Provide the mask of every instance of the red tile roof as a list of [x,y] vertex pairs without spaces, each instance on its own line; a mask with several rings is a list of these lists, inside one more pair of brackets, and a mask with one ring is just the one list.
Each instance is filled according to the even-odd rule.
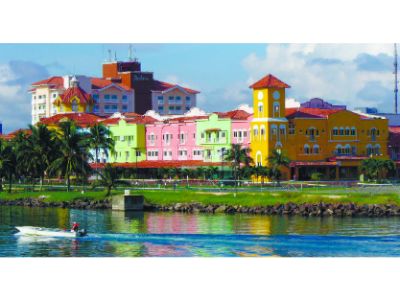
[[[42,85],[49,85],[51,88],[60,89],[64,88],[64,82],[62,77],[60,76],[55,76],[30,84],[35,87]],[[36,89],[34,88],[29,91],[33,91]]]
[[247,112],[243,110],[231,110],[233,111],[223,112],[217,112],[218,116],[221,118],[229,118],[233,120],[247,120],[252,114]]
[[290,88],[290,86],[277,78],[274,76],[270,74],[269,74],[264,77],[250,86],[250,88],[256,89],[267,88]]
[[[116,167],[125,168],[139,168],[143,169],[158,168],[169,168],[176,167],[174,168],[192,167],[196,167],[217,166],[221,166],[223,163],[213,163],[201,161],[194,160],[180,161],[152,161],[147,160],[134,163],[113,163],[112,165]],[[104,167],[105,163],[91,163],[91,167],[96,169]]]
[[329,109],[309,108],[300,107],[298,108],[288,108],[285,110],[285,114],[287,118],[291,119],[292,118],[326,118],[330,115],[339,111],[345,110],[343,109]]
[[180,117],[175,117],[168,119],[164,120],[164,123],[176,123],[183,122],[194,121],[200,119],[206,119],[209,117],[207,116],[184,116]]
[[69,88],[54,101],[54,102],[58,102],[60,97],[63,103],[67,103],[70,104],[72,99],[76,96],[80,101],[80,103],[91,104],[95,103],[94,102],[90,94],[86,93],[81,87],[77,86]]
[[127,91],[131,91],[132,89],[120,83],[112,82],[112,81],[107,79],[101,78],[92,77],[91,79],[92,89],[101,89],[106,87],[112,84],[114,84],[122,88]]
[[155,80],[153,85],[152,90],[157,91],[164,91],[170,89],[174,87],[180,87],[186,91],[187,93],[194,94],[200,93],[200,92],[195,90],[179,86],[179,85],[167,83],[165,82]]
[[389,132],[395,134],[400,134],[400,126],[389,126]]
[[109,125],[118,124],[120,120],[124,119],[127,123],[132,124],[150,124],[156,122],[157,122],[157,120],[149,116],[142,115],[138,115],[138,116],[130,118],[110,118],[100,121],[104,124]]
[[62,113],[46,118],[41,118],[39,122],[40,123],[47,125],[55,125],[67,119],[75,122],[75,124],[81,127],[88,127],[102,121],[104,119],[94,114],[84,113]]
[[7,134],[0,135],[0,138],[6,140],[10,140],[17,136],[21,132],[28,136],[31,135],[32,131],[29,129],[18,129],[14,131]]

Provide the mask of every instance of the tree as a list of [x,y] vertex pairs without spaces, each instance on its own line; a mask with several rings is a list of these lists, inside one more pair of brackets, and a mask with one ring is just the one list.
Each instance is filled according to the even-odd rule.
[[87,161],[90,156],[88,152],[88,144],[83,134],[78,130],[79,128],[71,121],[61,122],[59,126],[60,130],[57,134],[56,143],[58,144],[59,150],[58,157],[51,163],[50,169],[53,173],[57,174],[65,178],[67,182],[67,191],[70,191],[71,182],[70,180],[73,173],[77,176],[81,175],[84,176],[88,175],[91,169]]
[[31,132],[30,136],[18,137],[15,138],[16,150],[18,161],[24,168],[30,176],[34,177],[38,176],[40,179],[40,190],[42,190],[43,182],[51,164],[54,160],[58,151],[56,147],[58,144],[54,142],[55,140],[55,136],[44,124],[40,124],[36,126],[29,125]]
[[256,177],[258,181],[258,178],[261,178],[261,183],[262,187],[264,185],[265,177],[270,177],[272,172],[271,173],[271,169],[265,166],[254,166],[253,169],[254,170],[253,173]]
[[202,167],[198,167],[197,169],[196,167],[196,175],[199,179],[199,177],[203,179],[204,180],[205,180],[206,174],[206,168]]
[[383,179],[386,178],[388,173],[395,170],[395,165],[393,161],[389,159],[375,158],[369,158],[367,159],[362,161],[361,167],[361,171],[364,172],[368,180],[374,180],[379,182]]
[[101,123],[98,123],[90,127],[89,144],[90,148],[95,150],[95,163],[99,162],[98,158],[100,150],[104,150],[103,151],[107,156],[109,151],[112,153],[114,152],[115,141],[114,140],[111,136],[111,132],[108,127]]
[[280,186],[280,179],[282,175],[281,169],[289,167],[290,161],[290,159],[284,154],[283,154],[281,150],[274,149],[272,152],[272,156],[268,157],[268,162],[270,163],[271,167],[271,177],[276,180],[278,186],[279,184]]
[[100,180],[93,186],[100,185],[106,187],[107,191],[106,195],[107,197],[111,195],[111,190],[115,188],[119,185],[124,185],[128,186],[129,182],[122,180],[119,179],[121,173],[120,169],[114,167],[110,164],[109,163],[105,165],[103,172],[100,172]]
[[226,153],[224,157],[224,160],[231,163],[231,165],[234,177],[235,183],[235,187],[237,187],[238,180],[240,179],[240,174],[241,166],[244,165],[248,167],[252,161],[251,157],[249,155],[250,149],[248,148],[243,148],[242,145],[238,144],[232,144],[231,149],[229,149]]
[[208,166],[205,171],[205,174],[206,172],[208,178],[210,179],[214,179],[215,175],[219,174],[218,173],[218,168],[214,166]]
[[4,140],[0,139],[0,191],[4,190],[3,189],[3,180],[4,178],[8,178],[9,182],[9,190],[7,191],[11,192],[12,176],[15,174],[16,170],[16,166],[15,168],[16,162],[15,154],[14,152],[11,143]]

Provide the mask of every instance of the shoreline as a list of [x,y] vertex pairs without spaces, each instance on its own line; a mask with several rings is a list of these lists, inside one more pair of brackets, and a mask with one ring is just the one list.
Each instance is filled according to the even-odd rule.
[[[361,205],[353,203],[327,203],[323,202],[317,203],[291,203],[257,206],[228,205],[218,204],[205,204],[192,202],[190,203],[179,203],[164,205],[145,202],[143,211],[175,212],[186,213],[199,213],[216,214],[220,213],[233,214],[275,215],[288,216],[319,217],[393,217],[400,216],[400,206],[393,204],[363,204]],[[70,201],[48,202],[38,198],[23,198],[14,200],[0,200],[0,206],[13,206],[28,207],[51,208],[57,208],[99,210],[111,209],[111,203],[110,199],[98,200],[83,198]]]

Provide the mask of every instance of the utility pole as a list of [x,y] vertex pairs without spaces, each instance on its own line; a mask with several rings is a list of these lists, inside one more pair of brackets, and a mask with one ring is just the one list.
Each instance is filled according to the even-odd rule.
[[398,81],[397,77],[398,73],[397,52],[397,45],[395,42],[394,47],[394,73],[395,77],[394,86],[395,99],[394,108],[394,113],[396,114],[398,113],[397,109],[398,91]]

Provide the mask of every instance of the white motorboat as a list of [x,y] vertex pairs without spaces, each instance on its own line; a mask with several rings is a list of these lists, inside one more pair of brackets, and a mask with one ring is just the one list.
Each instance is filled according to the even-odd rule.
[[15,227],[19,232],[22,235],[37,236],[58,237],[68,237],[73,238],[86,236],[87,234],[86,230],[72,231],[63,230],[57,229],[53,229],[37,227],[29,226],[23,226],[19,227]]

